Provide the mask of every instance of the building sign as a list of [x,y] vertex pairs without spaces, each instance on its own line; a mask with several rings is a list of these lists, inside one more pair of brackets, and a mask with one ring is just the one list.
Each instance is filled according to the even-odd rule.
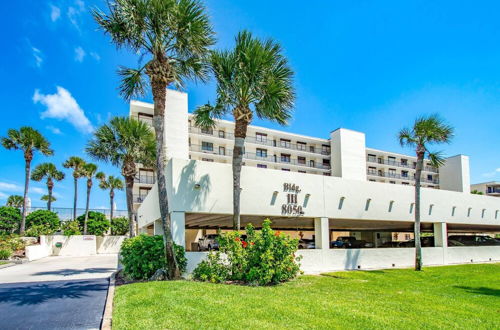
[[295,215],[300,216],[304,214],[303,207],[300,205],[298,205],[298,195],[301,191],[299,186],[295,184],[289,183],[283,183],[283,190],[286,194],[286,203],[282,204],[281,210],[283,215]]

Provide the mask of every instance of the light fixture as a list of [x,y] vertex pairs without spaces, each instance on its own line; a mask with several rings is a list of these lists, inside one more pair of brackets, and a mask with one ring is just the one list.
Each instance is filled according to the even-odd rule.
[[304,196],[307,198],[308,198],[312,195],[309,193],[308,193]]
[[199,184],[195,184],[194,187],[194,189],[199,190],[201,187],[201,185]]

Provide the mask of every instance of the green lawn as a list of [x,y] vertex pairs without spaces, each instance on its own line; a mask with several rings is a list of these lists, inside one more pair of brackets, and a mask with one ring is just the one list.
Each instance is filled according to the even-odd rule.
[[117,287],[114,304],[113,329],[202,329],[229,328],[236,329],[287,328],[302,329],[313,328],[319,329],[334,328],[376,328],[433,329],[437,328],[474,329],[500,329],[500,264],[483,264],[425,268],[421,273],[409,270],[356,271],[325,274],[321,276],[302,276],[292,282],[273,287],[252,287],[203,283],[187,281],[137,283]]

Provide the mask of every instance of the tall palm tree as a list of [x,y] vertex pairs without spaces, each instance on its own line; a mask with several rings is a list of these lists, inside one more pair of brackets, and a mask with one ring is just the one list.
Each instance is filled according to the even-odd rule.
[[141,163],[145,166],[151,166],[155,163],[156,149],[154,135],[146,123],[131,118],[123,117],[116,117],[111,120],[109,124],[101,126],[94,132],[94,136],[87,144],[86,151],[92,158],[102,161],[109,162],[115,166],[120,167],[122,175],[125,177],[127,207],[129,219],[130,237],[135,236],[135,224],[133,204],[133,194],[132,189],[137,171],[136,163]]
[[443,121],[437,114],[417,118],[411,128],[404,128],[399,132],[398,137],[401,146],[406,146],[414,148],[416,153],[417,159],[415,175],[415,212],[414,235],[416,252],[415,257],[415,270],[420,271],[423,263],[422,256],[420,235],[421,205],[421,176],[424,160],[427,156],[431,165],[437,168],[445,164],[440,152],[433,152],[429,151],[428,147],[433,144],[440,143],[450,143],[454,133],[454,128]]
[[73,220],[77,219],[76,218],[77,208],[78,186],[78,179],[82,177],[82,171],[84,164],[85,166],[85,161],[81,158],[76,156],[72,156],[67,160],[63,163],[63,167],[73,169],[73,173],[72,174],[74,181],[74,190],[73,213]]
[[100,172],[96,174],[96,178],[100,180],[100,182],[99,187],[104,190],[105,190],[109,189],[110,203],[110,222],[113,218],[114,200],[115,193],[115,190],[123,190],[123,181],[119,178],[112,176],[110,176],[106,177],[105,173],[101,172]]
[[12,195],[7,198],[6,206],[8,206],[17,208],[21,208],[23,205],[24,199],[22,196],[18,195]]
[[90,197],[91,191],[93,184],[93,179],[96,175],[97,171],[97,165],[96,165],[92,163],[87,163],[83,165],[82,170],[82,177],[85,177],[87,180],[86,204],[85,210],[84,227],[84,235],[87,235],[87,226],[88,216]]
[[3,146],[7,149],[12,150],[22,150],[24,154],[25,164],[25,183],[23,201],[22,219],[20,229],[20,234],[23,235],[25,230],[25,225],[27,210],[27,202],[30,177],[31,165],[35,152],[37,151],[46,156],[53,155],[53,151],[50,147],[50,143],[40,132],[33,128],[24,126],[19,129],[20,130],[9,129],[7,133],[7,137],[3,137],[1,141]]
[[40,163],[34,170],[31,176],[31,179],[38,182],[46,178],[46,183],[48,191],[47,203],[47,207],[50,212],[51,209],[52,198],[54,183],[54,181],[60,181],[65,178],[65,174],[61,171],[59,171],[53,163]]
[[43,195],[40,199],[47,202],[47,208],[50,212],[51,208],[51,203],[56,201],[57,200],[54,196],[50,195]]
[[[148,82],[151,87],[154,101],[154,112],[153,123],[156,135],[156,169],[159,200],[167,265],[167,278],[171,279],[181,277],[175,256],[171,232],[171,222],[169,212],[165,174],[166,158],[164,142],[165,136],[164,126],[165,122],[166,88],[172,85],[181,86],[186,78],[205,79],[207,75],[206,59],[209,47],[215,43],[214,34],[204,7],[199,0],[118,0],[108,4],[109,15],[97,9],[93,11],[94,18],[107,35],[108,33],[118,48],[127,47],[135,53],[147,58],[147,62],[138,69],[120,67],[119,72],[122,78],[121,93],[126,99],[139,95],[144,95]],[[146,81],[145,76],[149,77],[149,82]]]
[[232,162],[233,180],[233,226],[236,231],[240,229],[240,180],[245,140],[248,126],[251,122],[254,116],[270,120],[286,126],[287,121],[291,116],[291,109],[295,98],[293,84],[293,72],[283,54],[280,45],[272,40],[260,40],[252,36],[250,32],[242,31],[237,35],[235,49],[227,51],[213,51],[211,58],[211,67],[217,82],[217,99],[214,107],[209,104],[199,107],[195,112],[195,124],[201,127],[210,127],[215,125],[215,119],[231,113],[235,121],[235,139]]

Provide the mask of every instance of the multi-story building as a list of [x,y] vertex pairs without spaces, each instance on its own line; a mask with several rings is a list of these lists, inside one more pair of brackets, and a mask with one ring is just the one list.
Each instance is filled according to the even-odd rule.
[[480,192],[485,195],[491,196],[500,197],[500,182],[496,181],[489,181],[491,182],[487,182],[475,184],[471,185],[471,191],[475,191]]

